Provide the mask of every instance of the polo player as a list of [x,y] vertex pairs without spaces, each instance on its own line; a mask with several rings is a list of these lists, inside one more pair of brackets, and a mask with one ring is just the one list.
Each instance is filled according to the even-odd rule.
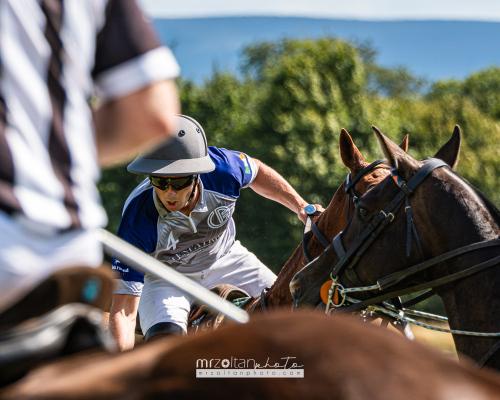
[[[233,284],[253,296],[258,296],[263,289],[272,285],[277,277],[255,255],[247,250],[235,237],[236,229],[232,216],[241,190],[249,187],[262,196],[278,202],[295,212],[300,220],[305,223],[307,216],[305,208],[308,204],[280,174],[260,161],[241,152],[207,146],[206,136],[200,124],[189,116],[177,115],[177,127],[170,142],[148,154],[140,154],[128,167],[128,172],[148,176],[145,180],[135,188],[126,201],[117,235],[163,263],[197,282],[208,289],[220,284]],[[153,275],[140,273],[117,258],[113,258],[112,264],[117,276],[110,316],[110,333],[122,351],[134,347],[136,317],[139,309],[141,328],[147,342],[166,335],[181,335],[186,333],[188,316],[195,298]],[[316,210],[324,210],[320,205],[315,205]]]

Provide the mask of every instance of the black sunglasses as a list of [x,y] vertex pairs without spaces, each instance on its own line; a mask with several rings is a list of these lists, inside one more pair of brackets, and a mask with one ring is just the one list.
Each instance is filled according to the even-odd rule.
[[149,180],[153,186],[161,190],[166,190],[171,185],[173,189],[178,191],[186,188],[190,186],[195,179],[196,175],[189,175],[191,176],[176,177],[170,178],[151,176],[149,176]]

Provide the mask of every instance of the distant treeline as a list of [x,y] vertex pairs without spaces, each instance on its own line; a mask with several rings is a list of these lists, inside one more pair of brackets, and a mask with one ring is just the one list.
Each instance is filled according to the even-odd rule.
[[[460,124],[463,134],[463,142],[458,172],[470,182],[488,195],[496,204],[500,204],[500,189],[497,184],[500,166],[500,68],[490,68],[470,76],[463,81],[443,81],[430,84],[412,75],[404,68],[385,68],[376,64],[372,48],[328,37],[316,40],[288,40],[259,43],[247,47],[242,51],[241,66],[246,78],[241,79],[228,72],[214,71],[213,76],[200,86],[186,80],[177,81],[183,113],[197,119],[204,128],[210,145],[241,151],[266,163],[282,174],[307,201],[328,205],[336,190],[348,173],[339,156],[338,139],[341,128],[345,127],[369,163],[381,156],[370,126],[375,124],[386,135],[398,143],[409,133],[409,154],[417,159],[432,156],[451,135],[455,124]],[[275,272],[279,272],[301,240],[302,226],[295,214],[282,206],[257,195],[250,189],[245,189],[238,201],[234,217],[237,228],[237,238]],[[127,173],[125,166],[105,171],[99,187],[109,219],[109,230],[116,233],[125,199],[143,177]]]

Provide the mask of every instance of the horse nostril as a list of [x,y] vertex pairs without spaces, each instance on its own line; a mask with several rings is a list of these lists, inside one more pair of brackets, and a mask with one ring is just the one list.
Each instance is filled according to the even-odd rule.
[[290,290],[293,297],[295,301],[298,299],[300,292],[300,280],[298,277],[294,277],[290,283]]

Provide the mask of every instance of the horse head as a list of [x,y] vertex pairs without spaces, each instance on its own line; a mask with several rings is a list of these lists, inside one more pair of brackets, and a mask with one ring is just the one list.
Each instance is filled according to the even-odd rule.
[[[500,332],[500,322],[496,317],[500,311],[500,299],[497,293],[500,276],[500,267],[492,268],[500,263],[497,259],[500,233],[500,212],[487,197],[453,171],[459,159],[461,137],[460,128],[456,126],[451,138],[432,158],[416,160],[406,154],[374,127],[375,134],[388,163],[393,169],[391,175],[360,198],[353,217],[344,230],[325,251],[293,278],[290,286],[296,305],[321,305],[320,288],[332,275],[346,288],[363,286],[373,288],[352,294],[352,298],[368,303],[373,298],[403,292],[409,287],[432,287],[443,300],[451,329],[481,332]],[[454,336],[457,350],[477,360],[481,358],[498,339],[491,337]],[[436,286],[427,286],[431,282],[443,282]],[[459,252],[459,256],[443,257]],[[426,269],[417,267],[426,264]],[[355,303],[350,309],[357,309]],[[433,260],[431,265],[425,260]]]
[[[374,245],[368,248],[356,267],[356,273],[361,281],[367,286],[378,279],[410,264],[419,259],[418,246],[411,246],[410,258],[406,253],[407,224],[390,223],[383,233],[384,238],[378,238]],[[340,236],[344,248],[348,249],[372,221],[401,190],[392,177],[388,176],[379,184],[374,186],[359,199],[355,213]],[[317,305],[321,303],[320,289],[324,282],[328,281],[335,265],[339,262],[339,257],[333,245],[332,245],[294,277],[290,286],[297,305]],[[436,210],[443,218],[437,215],[433,222],[447,223],[454,219],[443,202],[435,200],[436,179],[427,178],[412,196],[412,211],[414,223],[417,228],[421,243],[427,244],[425,258],[440,250],[433,248],[442,241],[438,238],[427,237],[427,233],[436,231],[424,229],[425,225],[433,225],[432,220],[427,217],[427,208]],[[377,138],[388,163],[403,180],[408,181],[426,161],[418,161],[409,156],[380,132],[377,128],[373,127]],[[461,141],[460,129],[457,125],[451,139],[435,154],[455,168],[458,161]],[[339,278],[341,283],[347,287],[355,286],[343,273]],[[394,217],[398,221],[404,219],[405,210],[403,206]],[[432,175],[443,174],[442,169],[434,171]],[[416,208],[423,207],[422,213]],[[386,262],[389,254],[391,262]]]
[[[339,138],[339,149],[342,161],[349,170],[351,179],[359,179],[352,188],[360,194],[364,194],[367,190],[380,182],[390,174],[389,166],[381,164],[375,166],[371,169],[365,170],[370,164],[366,162],[347,131],[342,129]],[[354,209],[353,198],[349,199],[346,190],[346,182],[343,182],[336,192],[327,208],[317,221],[318,228],[329,242],[340,232],[344,229],[347,219]],[[293,305],[293,300],[289,288],[290,281],[294,275],[302,269],[308,262],[302,250],[303,248],[301,243],[284,266],[273,285],[265,296],[266,303],[271,307]],[[312,260],[321,254],[325,248],[315,236],[311,236],[307,246],[307,252]],[[401,151],[406,152],[408,148],[408,134],[403,140],[399,147]],[[246,308],[248,311],[252,308],[255,302],[250,302]],[[260,309],[259,305],[256,310]]]

